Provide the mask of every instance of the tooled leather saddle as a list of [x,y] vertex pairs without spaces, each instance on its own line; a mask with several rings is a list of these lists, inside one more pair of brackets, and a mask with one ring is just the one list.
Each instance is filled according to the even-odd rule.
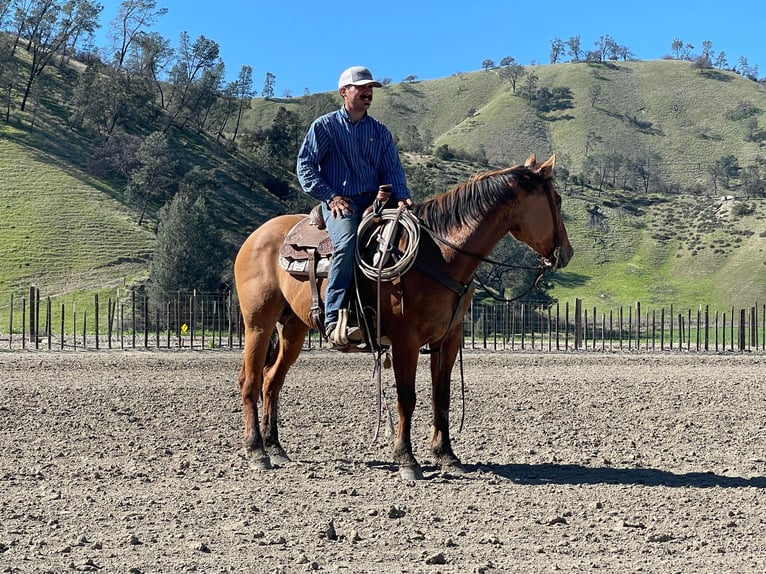
[[291,274],[302,277],[307,277],[311,286],[312,299],[311,318],[313,325],[321,334],[324,330],[317,278],[327,277],[333,250],[333,244],[326,229],[320,205],[316,205],[311,211],[309,215],[301,220],[288,232],[279,250],[279,265],[286,271]]
[[284,270],[294,275],[314,277],[326,277],[329,269],[329,264],[333,249],[333,245],[328,233],[322,215],[321,206],[317,205],[309,215],[297,223],[287,234],[279,250],[279,263]]

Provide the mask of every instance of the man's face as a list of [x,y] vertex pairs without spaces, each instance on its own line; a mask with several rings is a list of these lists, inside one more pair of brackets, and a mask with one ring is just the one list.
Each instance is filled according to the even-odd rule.
[[347,106],[351,109],[362,111],[366,111],[371,105],[373,98],[373,87],[370,85],[359,86],[349,85],[342,88],[342,95]]

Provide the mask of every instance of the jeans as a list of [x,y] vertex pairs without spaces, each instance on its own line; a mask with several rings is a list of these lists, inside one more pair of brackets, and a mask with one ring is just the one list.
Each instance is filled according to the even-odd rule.
[[334,218],[326,203],[322,201],[322,209],[328,232],[333,243],[333,255],[328,275],[327,287],[325,294],[325,326],[338,321],[338,310],[342,307],[346,293],[352,281],[355,269],[355,258],[357,231],[365,210],[371,205],[375,197],[374,193],[344,197],[353,207],[353,213],[339,218]]

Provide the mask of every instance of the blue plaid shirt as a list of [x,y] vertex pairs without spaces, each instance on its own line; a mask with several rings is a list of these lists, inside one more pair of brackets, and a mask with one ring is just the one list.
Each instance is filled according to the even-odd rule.
[[392,135],[384,125],[367,114],[354,124],[351,120],[346,109],[342,109],[320,116],[311,124],[300,149],[297,162],[297,176],[304,191],[317,200],[329,201],[335,195],[350,196],[377,191],[380,184],[392,184],[392,199],[399,200],[412,197],[406,185],[405,176]]

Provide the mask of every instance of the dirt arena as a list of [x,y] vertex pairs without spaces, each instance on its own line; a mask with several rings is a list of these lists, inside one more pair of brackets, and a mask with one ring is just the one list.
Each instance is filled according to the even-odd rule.
[[[455,450],[470,471],[465,477],[440,476],[429,457],[430,394],[426,358],[419,372],[414,445],[427,479],[413,484],[400,481],[391,462],[390,436],[371,443],[376,416],[371,358],[323,351],[304,352],[282,394],[281,440],[294,462],[268,471],[253,471],[244,455],[238,387],[239,352],[0,352],[0,572],[29,573],[94,571],[108,573],[201,572],[295,573],[308,571],[445,573],[544,572],[764,572],[766,568],[766,361],[765,355],[663,355],[557,354],[467,352],[464,358],[466,386],[465,428],[458,434],[461,411],[459,372],[455,370],[452,415]],[[394,401],[393,374],[383,371],[389,401]]]

